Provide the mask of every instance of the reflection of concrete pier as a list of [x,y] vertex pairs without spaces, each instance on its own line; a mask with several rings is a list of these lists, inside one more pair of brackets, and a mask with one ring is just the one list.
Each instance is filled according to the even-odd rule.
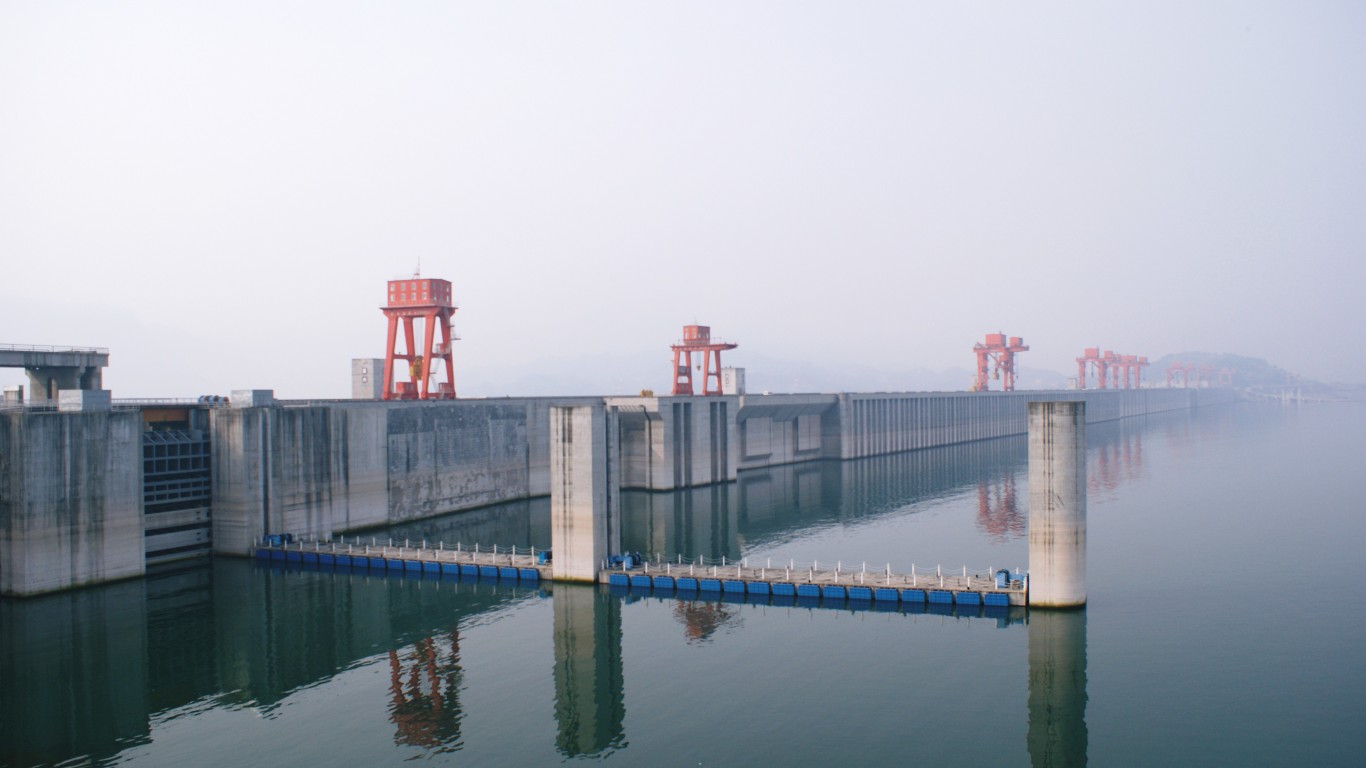
[[624,690],[621,645],[621,600],[596,588],[559,585],[553,593],[555,715],[558,726],[557,747],[566,756],[592,755],[624,745]]
[[1029,696],[1028,700],[1029,720],[1027,741],[1032,767],[1037,768],[1068,768],[1087,765],[1088,738],[1085,713],[1087,701],[1086,611],[1031,611],[1028,623]]

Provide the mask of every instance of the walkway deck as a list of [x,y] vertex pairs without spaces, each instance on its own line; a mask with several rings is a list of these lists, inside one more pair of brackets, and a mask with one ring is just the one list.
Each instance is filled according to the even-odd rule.
[[646,563],[640,566],[601,572],[598,580],[613,586],[657,592],[733,593],[751,595],[795,596],[799,598],[817,598],[823,601],[858,601],[956,605],[1027,606],[1027,579],[1015,573],[1000,587],[994,578],[986,574],[922,575],[806,568],[751,568],[740,565],[695,566],[666,563]]
[[551,578],[550,565],[538,563],[535,550],[504,552],[460,549],[430,548],[424,544],[418,547],[385,545],[345,544],[334,542],[276,542],[258,544],[252,550],[257,560],[281,561],[353,570],[433,573],[452,576],[486,578],[527,582],[535,582]]
[[[987,606],[1027,606],[1027,581],[1018,573],[1000,585],[992,575],[965,573],[953,575],[851,572],[840,569],[749,568],[742,564],[705,566],[668,563],[647,563],[599,573],[599,582],[614,587],[655,594],[768,596],[813,599],[825,603]],[[485,547],[448,549],[442,543],[431,549],[424,541],[418,547],[354,543],[286,541],[274,536],[275,541],[261,543],[251,550],[255,559],[353,571],[412,573],[533,583],[552,579],[551,565],[541,562],[537,550],[491,551]]]

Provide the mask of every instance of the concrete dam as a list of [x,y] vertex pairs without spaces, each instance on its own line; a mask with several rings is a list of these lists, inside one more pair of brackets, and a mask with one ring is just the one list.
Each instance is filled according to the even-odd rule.
[[621,488],[665,491],[735,481],[743,472],[811,461],[861,458],[1024,434],[1028,401],[1083,400],[1088,424],[1235,401],[1236,391],[1219,389],[1133,389],[983,393],[903,393],[640,397],[523,398],[428,401],[276,401],[268,390],[234,392],[230,405],[203,404],[174,409],[135,405],[95,411],[0,410],[0,594],[27,595],[141,575],[150,561],[208,553],[247,556],[264,535],[283,533],[314,539],[551,494],[551,407],[597,405],[615,414],[621,454],[613,475]]

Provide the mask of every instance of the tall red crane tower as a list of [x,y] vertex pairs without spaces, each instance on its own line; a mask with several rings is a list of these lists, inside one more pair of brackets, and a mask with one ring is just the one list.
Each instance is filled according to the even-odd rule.
[[1002,391],[1013,391],[1015,370],[1014,357],[1017,353],[1030,350],[1028,346],[1024,345],[1021,337],[1008,337],[1002,333],[986,335],[985,343],[978,343],[973,346],[977,361],[977,372],[973,391],[978,392],[989,391],[989,378],[1002,379]]
[[[452,318],[457,308],[452,303],[451,284],[448,280],[425,278],[415,275],[409,279],[388,281],[388,304],[381,308],[388,320],[387,340],[382,399],[454,399],[456,395],[453,371],[452,340]],[[399,352],[396,348],[400,324],[403,330],[404,352]],[[446,376],[432,388],[433,376],[443,367]],[[406,371],[406,377],[399,373],[400,366]],[[415,335],[415,320],[419,326]]]
[[[709,326],[689,325],[683,327],[683,339],[670,347],[673,352],[673,395],[693,395],[693,353],[701,354],[702,361],[698,368],[703,371],[703,395],[722,395],[720,351],[735,349],[739,345],[711,340]],[[715,378],[715,389],[711,387]]]

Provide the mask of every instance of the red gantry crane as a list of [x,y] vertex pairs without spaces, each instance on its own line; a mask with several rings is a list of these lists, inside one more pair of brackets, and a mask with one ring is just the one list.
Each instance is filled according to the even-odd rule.
[[1141,387],[1142,369],[1150,364],[1145,356],[1118,354],[1109,350],[1102,351],[1098,348],[1086,348],[1082,357],[1075,358],[1078,366],[1077,389],[1087,389],[1089,369],[1095,369],[1097,389],[1118,388],[1128,389]]
[[976,343],[973,348],[976,356],[977,370],[973,391],[978,392],[989,391],[989,378],[1002,379],[1002,391],[1013,391],[1015,370],[1014,356],[1019,352],[1028,351],[1029,347],[1024,345],[1021,337],[1007,337],[1004,333],[986,334],[985,343]]
[[[720,351],[735,349],[739,345],[711,339],[709,326],[688,325],[683,327],[683,339],[670,347],[673,352],[673,380],[672,395],[694,395],[692,374],[694,353],[701,354],[702,362],[696,367],[702,371],[703,385],[702,395],[722,395]],[[715,389],[711,388],[715,379]]]
[[[456,395],[453,372],[452,341],[452,318],[457,308],[452,304],[450,280],[422,278],[416,273],[411,279],[388,281],[388,303],[382,310],[388,320],[387,340],[382,399],[454,399]],[[433,373],[444,367],[445,379],[432,389]],[[404,352],[399,352],[396,348],[400,324],[403,330]],[[403,362],[407,377],[399,375],[399,361]],[[415,320],[420,324],[415,336]]]

